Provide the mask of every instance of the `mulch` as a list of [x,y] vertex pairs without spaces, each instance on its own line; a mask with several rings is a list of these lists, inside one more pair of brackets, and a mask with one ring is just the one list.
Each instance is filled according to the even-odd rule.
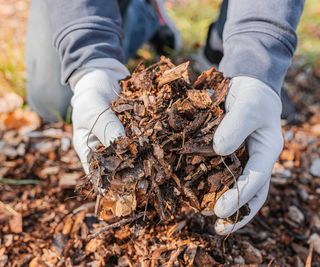
[[140,212],[126,221],[99,221],[95,215],[96,203],[74,192],[74,186],[85,177],[71,143],[72,133],[70,124],[42,124],[38,130],[23,132],[14,129],[2,131],[0,137],[0,266],[190,266],[237,266],[247,264],[266,266],[319,266],[320,260],[320,138],[320,78],[312,71],[306,72],[302,64],[294,64],[288,74],[286,86],[301,110],[302,123],[298,125],[284,125],[283,130],[285,141],[285,147],[274,170],[267,202],[251,223],[226,239],[215,234],[213,226],[216,218],[205,216],[191,208],[185,210],[168,222],[163,222],[159,216],[154,216],[152,221],[143,221]]

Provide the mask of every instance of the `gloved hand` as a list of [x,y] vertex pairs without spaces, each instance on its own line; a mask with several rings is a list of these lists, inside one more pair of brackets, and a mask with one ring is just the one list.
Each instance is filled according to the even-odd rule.
[[[100,141],[103,145],[108,146],[110,142],[119,136],[124,135],[124,129],[121,123],[117,117],[113,112],[111,108],[112,101],[117,98],[120,91],[120,86],[118,81],[129,75],[127,68],[118,61],[114,59],[97,59],[89,62],[85,66],[74,73],[69,80],[71,88],[74,92],[71,102],[73,109],[72,117],[73,125],[73,141],[75,149],[87,174],[89,170],[89,166],[87,161],[87,157],[91,149],[93,149],[98,145]],[[110,108],[106,110],[109,106]],[[91,128],[92,131],[90,135]]]
[[[219,218],[216,222],[215,229],[218,234],[224,235],[237,230],[249,222],[259,210],[267,199],[272,169],[283,147],[283,139],[281,131],[281,122],[280,118],[282,106],[279,96],[266,84],[254,78],[242,76],[233,78],[229,90],[226,101],[226,115],[216,131],[213,142],[214,150],[220,155],[224,156],[233,153],[245,140],[249,154],[249,160],[242,174],[238,179],[237,184],[240,194],[238,199],[238,191],[236,186],[224,193],[218,200],[215,206],[214,211]],[[238,208],[248,203],[250,210],[250,214],[234,225],[223,220],[235,213]]]

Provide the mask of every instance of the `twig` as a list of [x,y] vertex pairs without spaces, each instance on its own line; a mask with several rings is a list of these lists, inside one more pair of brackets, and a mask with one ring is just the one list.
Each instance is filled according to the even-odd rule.
[[150,196],[152,192],[152,191],[151,189],[148,193],[148,195],[146,201],[144,212],[143,219],[143,221],[145,221],[147,210],[147,208]]
[[104,226],[94,233],[88,236],[87,241],[89,241],[97,237],[102,233],[111,229],[119,227],[131,222],[132,222],[142,217],[144,213],[145,212],[141,212],[130,218],[126,218],[119,221],[115,223],[108,225]]
[[29,179],[25,179],[19,180],[15,179],[5,178],[0,177],[0,184],[11,185],[32,185],[39,184],[40,182],[39,180]]
[[98,194],[96,199],[95,206],[95,211],[94,209],[95,216],[97,216],[99,211],[100,202],[101,198],[101,194]]
[[223,250],[225,254],[225,243],[226,241],[230,236],[234,229],[236,224],[238,221],[240,213],[239,211],[240,207],[240,193],[238,185],[236,179],[235,175],[233,173],[225,162],[222,156],[221,155],[221,159],[223,163],[232,176],[237,190],[237,210],[236,214],[235,223],[234,223],[232,228],[230,232],[224,239],[223,242]]
[[99,119],[105,112],[111,108],[110,106],[108,107],[100,113],[94,122],[89,132],[86,144],[87,146],[90,150],[90,151],[94,150],[89,146],[89,139],[95,126]]
[[156,67],[157,67],[163,63],[164,62],[158,61],[160,62],[157,62],[151,65],[142,71],[144,71],[144,72]]
[[67,215],[72,214],[74,215],[82,211],[90,209],[94,207],[95,206],[95,202],[90,202],[86,203],[80,206],[67,214]]
[[[181,161],[183,154],[181,153],[179,157],[177,165],[175,169],[176,172],[178,169],[179,169]],[[183,149],[185,144],[185,128],[183,131],[183,136],[182,134],[183,138],[182,141],[182,145],[181,149]]]
[[115,88],[114,87],[113,85],[112,88],[112,89],[117,96],[119,97],[119,95]]
[[152,179],[152,185],[158,199],[159,203],[160,216],[162,220],[165,220],[166,218],[163,205],[163,199],[161,190],[159,186],[156,182],[153,176]]
[[309,248],[309,252],[306,260],[305,267],[311,267],[312,265],[312,260],[313,248],[314,244],[312,243],[311,243]]
[[267,266],[267,267],[271,267],[274,260],[275,259],[271,259]]

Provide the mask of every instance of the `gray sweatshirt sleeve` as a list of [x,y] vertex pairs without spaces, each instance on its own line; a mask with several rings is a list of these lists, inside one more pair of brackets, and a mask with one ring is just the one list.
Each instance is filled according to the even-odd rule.
[[58,53],[61,63],[61,79],[63,84],[67,83],[69,78],[74,71],[92,59],[101,58],[113,58],[123,62],[123,54],[121,46],[121,20],[119,8],[117,0],[47,0],[48,6],[50,13],[50,18],[54,34],[53,38],[55,47]]
[[228,10],[226,23],[223,34],[223,42],[224,56],[220,64],[220,68],[225,75],[229,77],[242,76],[247,76],[259,79],[268,85],[279,94],[286,73],[297,45],[297,37],[295,31],[303,9],[304,4],[304,0],[230,0]]

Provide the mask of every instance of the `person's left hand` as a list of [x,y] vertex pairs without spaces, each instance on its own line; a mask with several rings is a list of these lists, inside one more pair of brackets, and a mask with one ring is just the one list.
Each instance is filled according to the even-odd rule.
[[121,89],[118,81],[129,75],[127,68],[117,60],[113,59],[102,59],[100,60],[94,60],[88,63],[87,66],[75,72],[70,79],[70,83],[71,87],[74,92],[71,102],[73,109],[72,115],[73,129],[73,143],[76,151],[80,159],[84,169],[87,174],[89,173],[89,167],[88,156],[91,150],[94,150],[99,143],[107,146],[118,137],[126,134],[123,126],[118,118],[111,108],[113,100],[117,99]]
[[[226,101],[226,114],[215,133],[213,142],[216,153],[223,156],[233,153],[245,140],[249,154],[249,159],[245,168],[234,187],[223,194],[218,200],[215,206],[214,211],[219,218],[216,222],[215,227],[216,232],[221,235],[225,235],[235,231],[247,224],[255,215],[266,201],[268,193],[272,168],[282,149],[283,145],[280,116],[282,107],[280,97],[269,86],[257,79],[243,76],[232,78]],[[251,212],[240,221],[234,224],[230,223],[225,219],[236,213],[239,208],[248,203]]]

